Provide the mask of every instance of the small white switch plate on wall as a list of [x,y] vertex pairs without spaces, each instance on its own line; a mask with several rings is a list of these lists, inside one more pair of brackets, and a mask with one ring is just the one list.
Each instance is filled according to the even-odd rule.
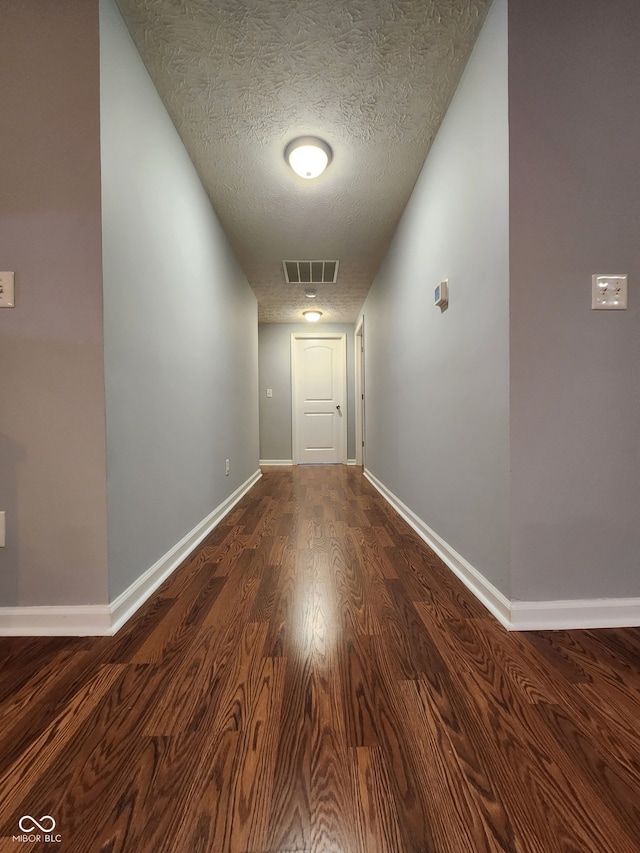
[[592,275],[592,309],[599,310],[623,310],[627,309],[627,299],[628,279],[628,275]]
[[14,294],[14,272],[0,272],[0,308],[11,308],[15,307]]
[[230,461],[231,460],[227,459],[225,461],[225,476],[229,476],[230,472]]
[[266,394],[267,398],[272,398],[273,394],[273,392],[271,388],[267,388],[266,390]]
[[5,541],[5,511],[0,511],[0,547],[5,547],[6,542]]

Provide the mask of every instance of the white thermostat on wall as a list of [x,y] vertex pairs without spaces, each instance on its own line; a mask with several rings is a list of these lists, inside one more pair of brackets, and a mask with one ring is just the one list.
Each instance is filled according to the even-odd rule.
[[439,283],[439,285],[435,288],[434,297],[434,303],[436,307],[440,307],[442,308],[448,304],[448,278]]
[[628,275],[615,274],[613,275],[592,275],[592,309],[597,310],[623,310],[627,309],[627,297]]

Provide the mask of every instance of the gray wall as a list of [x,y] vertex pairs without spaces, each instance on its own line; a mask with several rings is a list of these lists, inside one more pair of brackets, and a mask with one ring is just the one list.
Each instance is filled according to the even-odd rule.
[[[291,375],[291,333],[296,332],[335,332],[346,333],[347,361],[347,457],[355,460],[354,326],[349,325],[320,323],[313,327],[308,324],[260,324],[259,329],[259,401],[260,423],[260,458],[267,460],[292,460],[292,398]],[[266,388],[273,388],[273,398],[266,398]]]
[[[104,309],[107,424],[110,593],[114,598],[165,553],[258,468],[257,302],[238,266],[190,160],[158,96],[112,0],[100,0]],[[231,461],[230,477],[225,477],[225,458]]]
[[106,499],[100,210],[98,16],[97,3],[78,0],[53,3],[48,0],[23,0],[2,4],[0,32],[0,124],[0,269],[16,272],[16,308],[0,309],[0,509],[7,512],[7,547],[0,550],[0,606],[106,603],[107,595]]
[[[495,1],[380,271],[364,305],[366,378],[366,467],[421,518],[506,595],[509,591],[509,343],[507,51],[507,12],[505,0]],[[443,313],[432,305],[434,288],[442,278],[449,278],[450,307]]]
[[[546,599],[640,596],[640,253],[640,51],[640,4],[635,0],[585,0],[579,4],[521,0],[510,3],[511,253],[511,292],[513,596],[520,599]],[[629,308],[625,313],[590,310],[591,275],[595,273],[628,273],[630,285]]]

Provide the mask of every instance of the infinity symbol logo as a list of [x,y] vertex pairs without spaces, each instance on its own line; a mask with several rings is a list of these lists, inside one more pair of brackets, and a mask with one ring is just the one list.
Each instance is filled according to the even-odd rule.
[[19,826],[22,832],[30,833],[37,829],[44,833],[51,833],[55,828],[56,822],[52,816],[46,815],[42,816],[39,821],[29,815],[24,815],[19,822]]

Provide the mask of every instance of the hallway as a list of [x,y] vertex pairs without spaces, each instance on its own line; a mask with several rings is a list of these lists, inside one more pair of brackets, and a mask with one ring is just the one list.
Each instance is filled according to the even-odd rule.
[[[386,504],[355,467],[323,466],[266,469],[261,480],[115,638],[0,639],[0,851],[15,850],[20,816],[52,816],[62,840],[54,849],[77,852],[194,853],[391,853],[397,851],[561,853],[640,852],[640,734],[640,629],[508,634]],[[36,842],[21,844],[20,850],[51,849]]]

